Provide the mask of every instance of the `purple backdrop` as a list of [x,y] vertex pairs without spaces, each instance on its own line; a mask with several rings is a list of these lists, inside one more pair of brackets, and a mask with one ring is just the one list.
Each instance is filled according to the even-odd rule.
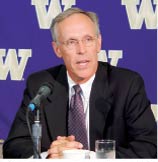
[[156,83],[157,83],[156,76],[157,73],[156,68],[157,63],[156,50],[157,43],[156,39],[157,27],[155,9],[156,11],[156,5],[154,0],[146,0],[147,2],[145,5],[145,0],[140,0],[137,5],[133,0],[108,0],[104,1],[92,0],[94,1],[86,0],[27,0],[16,0],[12,1],[8,0],[1,0],[0,9],[0,98],[1,102],[0,107],[0,138],[6,138],[16,112],[20,104],[28,75],[33,72],[53,66],[54,66],[63,62],[57,58],[54,53],[51,46],[51,37],[49,29],[49,25],[54,16],[66,8],[77,6],[84,9],[96,12],[100,19],[100,26],[103,39],[102,50],[102,54],[107,57],[107,61],[116,66],[129,68],[140,73],[144,79],[146,87],[147,94],[152,104],[156,104],[157,93],[156,88],[157,90]]

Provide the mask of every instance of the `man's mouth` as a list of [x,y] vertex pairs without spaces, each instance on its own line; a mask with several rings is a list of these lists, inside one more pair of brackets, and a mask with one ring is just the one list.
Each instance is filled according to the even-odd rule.
[[89,62],[89,60],[80,60],[82,61],[77,61],[77,64],[83,66],[87,65]]

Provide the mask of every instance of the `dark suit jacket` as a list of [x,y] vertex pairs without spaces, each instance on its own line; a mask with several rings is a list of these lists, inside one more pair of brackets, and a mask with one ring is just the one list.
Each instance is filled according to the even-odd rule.
[[[95,139],[112,139],[116,140],[116,150],[117,148],[116,157],[119,158],[151,158],[156,157],[156,145],[157,141],[156,128],[156,123],[150,107],[150,103],[146,95],[142,78],[135,72],[111,66],[110,64],[100,62],[92,87],[89,104],[90,106],[90,147],[93,151],[95,147]],[[25,118],[27,106],[32,98],[35,96],[40,86],[45,82],[50,82],[54,84],[53,92],[45,101],[41,103],[42,139],[42,152],[47,150],[53,140],[55,140],[58,135],[65,136],[68,134],[67,129],[68,98],[68,84],[67,80],[66,69],[64,65],[60,65],[31,75],[28,79],[27,86],[24,92],[23,100],[20,108],[16,115],[7,140],[4,145],[4,158],[26,158],[33,155],[32,144]],[[30,120],[33,124],[33,113],[30,113]]]

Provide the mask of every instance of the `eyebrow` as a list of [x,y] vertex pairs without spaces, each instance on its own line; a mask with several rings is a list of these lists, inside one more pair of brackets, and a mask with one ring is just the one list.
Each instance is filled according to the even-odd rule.
[[[71,37],[67,40],[78,40],[78,38]],[[83,36],[83,38],[88,37],[95,37],[91,35],[86,34],[88,35]],[[81,37],[81,39],[82,39],[82,38]]]

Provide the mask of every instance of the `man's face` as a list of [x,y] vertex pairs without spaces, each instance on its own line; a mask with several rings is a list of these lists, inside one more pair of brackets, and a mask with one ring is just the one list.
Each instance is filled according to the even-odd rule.
[[52,44],[55,52],[58,57],[63,58],[65,64],[69,74],[72,79],[77,83],[83,83],[90,79],[90,77],[94,75],[97,69],[98,63],[98,59],[97,54],[100,50],[101,46],[101,36],[97,37],[96,36],[96,29],[94,24],[91,20],[90,18],[85,15],[81,14],[75,14],[70,16],[61,22],[57,25],[57,42],[59,42],[60,43],[53,42]]

